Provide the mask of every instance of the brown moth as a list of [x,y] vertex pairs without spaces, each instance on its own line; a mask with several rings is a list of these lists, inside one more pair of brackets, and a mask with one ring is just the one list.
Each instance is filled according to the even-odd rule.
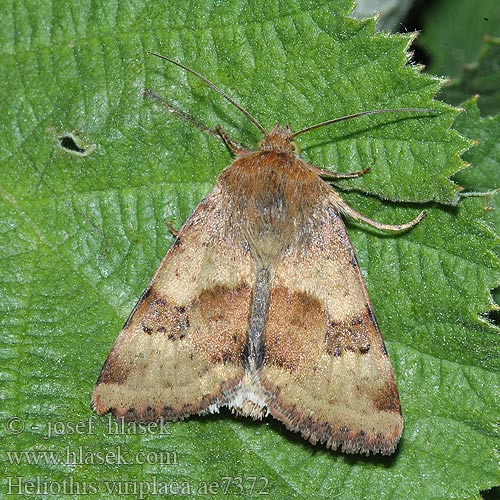
[[258,419],[270,414],[314,444],[319,443],[349,453],[393,453],[401,436],[403,421],[394,374],[342,216],[347,215],[383,230],[400,231],[411,228],[423,218],[423,212],[407,224],[389,225],[370,220],[350,208],[323,178],[333,179],[350,178],[364,174],[367,170],[349,174],[334,173],[314,166],[299,158],[292,140],[306,131],[356,116],[389,112],[419,112],[432,110],[408,108],[369,111],[331,120],[294,133],[288,126],[275,125],[268,133],[252,116],[216,86],[196,72],[168,58],[155,54],[194,74],[239,108],[265,136],[257,152],[245,150],[229,140],[220,128],[210,130],[150,91],[146,94],[159,100],[172,112],[187,119],[205,131],[222,139],[237,157],[221,173],[213,190],[197,207],[185,223],[119,335],[103,367],[93,393],[93,407],[98,414],[109,412],[127,421],[180,420],[191,415],[217,412],[225,405],[237,414]]

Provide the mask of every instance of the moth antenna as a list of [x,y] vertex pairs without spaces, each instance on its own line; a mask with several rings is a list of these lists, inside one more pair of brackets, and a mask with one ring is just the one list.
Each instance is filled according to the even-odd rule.
[[422,108],[396,108],[392,109],[380,109],[368,111],[361,112],[325,121],[305,128],[295,133],[291,136],[291,140],[302,134],[321,127],[333,124],[339,122],[363,116],[386,113],[414,112],[421,113],[439,113],[435,110]]
[[259,130],[263,135],[266,135],[266,131],[262,125],[246,110],[239,104],[221,89],[209,80],[196,71],[166,56],[150,51],[148,53],[157,57],[165,60],[181,68],[190,73],[202,81],[216,92],[227,100],[232,104],[246,116]]

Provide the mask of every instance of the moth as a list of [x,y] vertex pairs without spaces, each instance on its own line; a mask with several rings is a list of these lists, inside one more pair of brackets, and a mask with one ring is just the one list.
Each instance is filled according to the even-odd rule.
[[236,414],[259,420],[269,414],[312,443],[347,452],[393,454],[402,433],[403,420],[394,374],[343,219],[346,215],[382,230],[403,231],[415,226],[424,216],[424,211],[407,224],[387,225],[368,219],[348,206],[326,180],[350,178],[365,174],[368,169],[349,174],[335,173],[309,164],[298,155],[293,140],[307,131],[354,117],[387,112],[398,113],[430,111],[417,108],[386,109],[362,112],[321,123],[293,133],[289,126],[276,125],[268,132],[226,93],[197,72],[165,56],[154,54],[192,73],[237,107],[264,135],[258,150],[252,152],[231,141],[220,127],[209,129],[152,92],[146,94],[160,100],[168,110],[190,121],[203,130],[223,140],[236,157],[232,163],[222,171],[212,192],[199,204],[179,232],[152,279],[127,320],[105,362],[93,393],[93,406],[98,415],[110,412],[126,421],[180,420],[194,414],[210,414],[225,406]]

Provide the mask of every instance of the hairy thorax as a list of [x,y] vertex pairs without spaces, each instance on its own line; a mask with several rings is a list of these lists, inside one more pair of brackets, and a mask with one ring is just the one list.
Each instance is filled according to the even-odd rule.
[[329,186],[294,153],[277,151],[261,151],[239,156],[220,176],[219,184],[226,194],[231,213],[229,233],[236,234],[249,244],[256,259],[265,265],[269,265],[291,246],[302,247],[314,232],[314,226],[320,222],[314,217],[328,201],[330,191]]

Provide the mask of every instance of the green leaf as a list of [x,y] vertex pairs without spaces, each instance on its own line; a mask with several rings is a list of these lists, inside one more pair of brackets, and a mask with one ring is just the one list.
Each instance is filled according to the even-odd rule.
[[486,191],[500,188],[500,115],[481,117],[478,103],[481,99],[475,97],[462,104],[465,112],[459,115],[454,124],[454,128],[462,134],[476,140],[476,145],[463,154],[463,159],[471,164],[472,168],[464,169],[454,177],[467,191]]
[[479,94],[481,98],[478,102],[479,107],[484,115],[494,115],[500,113],[500,98],[498,94],[498,88],[500,88],[500,38],[495,38],[487,37],[486,44],[481,51],[477,62],[465,65],[459,79],[451,82],[451,84],[444,88],[440,97],[447,102],[457,105],[473,96],[471,95]]
[[427,50],[431,59],[428,70],[432,73],[455,78],[459,76],[461,68],[467,64],[474,62],[483,44],[483,37],[488,35],[494,37],[500,35],[500,13],[497,0],[483,0],[479,3],[470,1],[440,0],[422,11],[422,16],[425,29],[418,43]]
[[408,14],[415,0],[358,0],[355,4],[355,8],[353,13],[353,17],[360,19],[364,17],[377,16],[378,18],[377,29],[381,31],[397,31],[401,26],[402,22]]
[[[492,198],[491,209],[487,215],[487,219],[499,235],[500,231],[500,197],[498,193],[500,186],[500,115],[481,117],[478,105],[478,98],[474,97],[462,105],[465,112],[458,117],[454,124],[454,128],[461,133],[475,139],[476,145],[464,154],[463,158],[470,163],[471,168],[462,170],[454,178],[468,191],[478,191],[483,192],[497,189],[497,194]],[[496,288],[493,295],[497,304],[500,304],[500,288]],[[493,316],[497,324],[500,324],[500,316],[497,310]],[[497,254],[500,249],[496,248]]]
[[[465,197],[456,207],[457,187],[448,177],[464,167],[458,155],[470,143],[448,128],[457,111],[432,99],[440,82],[408,65],[405,50],[412,37],[374,34],[375,20],[349,20],[350,2],[252,0],[244,2],[132,2],[126,3],[18,2],[2,5],[0,91],[5,103],[1,119],[0,219],[1,433],[2,496],[25,493],[34,497],[68,498],[85,493],[92,498],[123,498],[128,493],[150,498],[168,490],[182,498],[233,497],[243,488],[243,497],[256,498],[261,490],[273,498],[477,498],[479,491],[499,483],[496,449],[499,445],[495,402],[499,387],[498,330],[477,317],[492,308],[488,290],[499,281],[500,265],[491,250],[498,240],[483,222],[487,198]],[[231,138],[252,146],[259,138],[258,130],[233,107],[191,75],[146,54],[155,49],[186,63],[220,85],[268,129],[278,122],[290,124],[294,130],[335,117],[375,108],[414,107],[435,109],[438,113],[376,115],[317,130],[300,137],[305,157],[319,166],[347,172],[370,166],[372,172],[343,186],[362,189],[369,196],[345,192],[345,197],[356,210],[383,222],[405,222],[425,208],[428,216],[415,229],[395,237],[349,221],[348,226],[396,373],[405,419],[405,431],[397,453],[391,458],[349,456],[312,446],[274,421],[254,422],[227,414],[193,418],[161,428],[115,429],[112,420],[92,414],[90,397],[97,375],[118,331],[173,240],[165,222],[179,226],[213,185],[219,172],[232,160],[225,146],[141,96],[145,88],[153,89],[209,127],[220,123]]]

